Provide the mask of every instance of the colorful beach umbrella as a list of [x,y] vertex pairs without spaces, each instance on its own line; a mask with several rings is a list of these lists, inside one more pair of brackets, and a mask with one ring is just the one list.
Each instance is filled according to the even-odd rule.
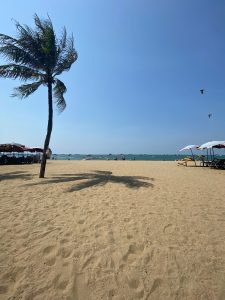
[[20,144],[12,143],[14,144],[0,144],[0,152],[24,152],[23,147],[20,146]]

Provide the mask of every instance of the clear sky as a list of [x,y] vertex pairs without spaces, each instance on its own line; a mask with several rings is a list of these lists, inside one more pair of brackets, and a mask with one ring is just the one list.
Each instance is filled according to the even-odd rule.
[[[50,146],[54,153],[141,153],[153,154],[177,153],[178,149],[190,144],[200,144],[212,140],[225,140],[225,0],[119,0],[19,0],[9,0],[1,2],[0,32],[15,36],[16,30],[13,19],[23,24],[33,25],[33,13],[45,18],[49,13],[58,35],[65,24],[68,32],[74,34],[75,46],[79,56],[69,72],[61,76],[68,89],[66,94],[67,108],[60,116],[55,110],[54,124]],[[47,89],[43,87],[27,99],[21,100],[10,97],[14,86],[18,86],[20,82],[7,79],[0,79],[0,143],[13,142],[23,143],[29,146],[43,146],[47,125]],[[205,88],[205,94],[201,95],[199,89]],[[1,57],[0,64],[6,63]],[[208,113],[212,113],[212,117],[208,118]]]

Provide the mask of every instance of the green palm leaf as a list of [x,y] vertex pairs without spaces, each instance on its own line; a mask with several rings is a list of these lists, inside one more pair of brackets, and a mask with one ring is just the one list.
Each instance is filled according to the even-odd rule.
[[22,99],[27,97],[36,91],[43,83],[43,81],[39,81],[39,82],[32,83],[30,84],[22,85],[16,88],[14,88],[14,93],[11,95],[14,97],[18,97]]
[[10,61],[12,60],[13,61],[17,63],[21,63],[31,67],[38,68],[39,68],[39,62],[34,56],[31,51],[29,53],[29,47],[33,44],[29,40],[28,45],[24,45],[24,41],[19,39],[18,40],[6,35],[2,34],[0,34],[0,45],[2,45],[0,48],[0,54]]
[[74,41],[73,37],[72,37],[68,39],[67,40],[66,33],[65,31],[60,42],[60,46],[58,50],[58,60],[56,65],[54,69],[54,75],[59,75],[63,72],[65,71],[69,71],[69,70],[74,62],[77,60],[78,56],[78,55],[74,48]]
[[64,97],[64,92],[65,94],[67,90],[66,87],[63,82],[58,79],[55,79],[55,85],[53,89],[53,91],[55,99],[56,104],[59,111],[60,112],[62,112],[66,107],[66,103]]
[[14,64],[10,64],[6,65],[0,66],[0,77],[7,78],[17,79],[18,78],[25,81],[33,79],[34,80],[44,79],[44,74],[41,73],[36,70],[33,69],[25,66]]

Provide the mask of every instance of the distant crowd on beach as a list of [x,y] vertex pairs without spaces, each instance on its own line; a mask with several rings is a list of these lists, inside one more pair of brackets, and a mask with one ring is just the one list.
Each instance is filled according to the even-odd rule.
[[0,163],[1,165],[5,164],[9,165],[10,164],[14,165],[17,164],[25,164],[40,163],[41,161],[41,153],[34,155],[14,155],[4,154],[0,156]]
[[[8,165],[25,164],[40,163],[42,159],[43,153],[43,149],[38,147],[33,147],[33,148],[17,143],[10,143],[8,144],[0,144],[0,165]],[[46,152],[47,159],[51,159],[52,152],[50,148],[48,148]]]

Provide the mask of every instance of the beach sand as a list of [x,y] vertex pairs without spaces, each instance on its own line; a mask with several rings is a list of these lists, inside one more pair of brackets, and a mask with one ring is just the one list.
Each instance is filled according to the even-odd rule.
[[192,300],[225,299],[225,171],[196,167],[177,167],[176,162],[102,161],[48,161],[45,179],[38,179],[39,165],[0,166],[0,299],[71,300],[89,300],[181,299]]

